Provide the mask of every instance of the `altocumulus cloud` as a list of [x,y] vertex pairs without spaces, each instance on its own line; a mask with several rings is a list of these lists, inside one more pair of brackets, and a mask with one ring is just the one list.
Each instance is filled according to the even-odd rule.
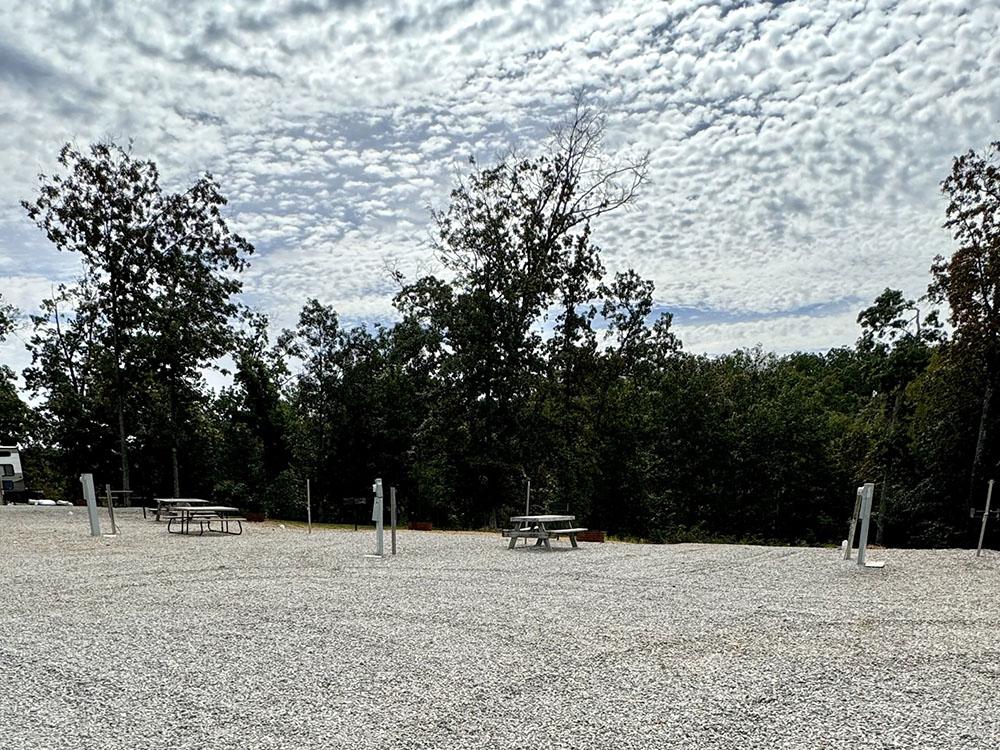
[[[794,3],[692,0],[612,3],[422,0],[373,3],[327,0],[17,3],[8,1],[0,43],[0,280],[4,294],[30,312],[53,281],[73,278],[77,261],[57,255],[23,216],[17,201],[33,194],[36,173],[51,170],[62,142],[134,138],[137,153],[158,160],[169,185],[181,186],[203,170],[216,174],[230,199],[231,219],[259,248],[246,282],[246,301],[289,326],[307,296],[333,303],[347,320],[391,319],[387,258],[411,274],[429,267],[428,208],[439,205],[470,154],[486,161],[512,144],[529,150],[568,109],[573,90],[585,89],[608,110],[613,148],[650,151],[652,181],[634,209],[603,222],[596,232],[610,270],[632,266],[655,281],[660,305],[674,310],[688,350],[717,352],[758,343],[773,350],[820,349],[854,340],[856,311],[888,284],[922,294],[931,256],[949,249],[937,186],[955,154],[999,136],[1000,0],[813,0]],[[16,367],[27,360],[16,339],[0,355]]]

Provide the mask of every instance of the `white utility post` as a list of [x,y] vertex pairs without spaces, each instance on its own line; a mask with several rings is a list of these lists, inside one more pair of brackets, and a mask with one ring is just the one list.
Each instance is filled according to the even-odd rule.
[[870,521],[871,509],[874,492],[874,483],[867,483],[862,487],[861,500],[861,528],[858,551],[857,564],[861,567],[865,567],[865,562],[867,543]]
[[994,482],[991,478],[988,483],[988,488],[985,509],[982,515],[982,523],[977,548],[976,555],[978,558],[981,554],[987,523],[991,509],[991,498]]
[[307,519],[308,533],[311,534],[311,502],[310,485],[310,481],[307,477],[306,482],[306,489],[307,511]]
[[866,562],[866,554],[871,512],[874,495],[874,483],[867,483],[857,489],[855,506],[850,525],[848,538],[845,543],[844,560],[850,559],[852,551],[854,535],[860,520],[860,527],[857,563],[859,567],[872,568],[881,568],[885,565],[884,561],[872,562]]
[[856,500],[849,527],[849,532],[845,546],[843,560],[850,560],[856,532],[857,522],[860,515],[862,502],[863,487],[858,487],[856,493]]
[[101,536],[100,524],[97,512],[97,506],[96,493],[92,474],[82,474],[79,479],[83,487],[83,493],[87,504],[89,521],[91,530],[91,536]]
[[380,557],[384,555],[384,525],[383,492],[382,479],[378,477],[373,485],[373,491],[375,496],[372,519],[376,526],[376,555]]

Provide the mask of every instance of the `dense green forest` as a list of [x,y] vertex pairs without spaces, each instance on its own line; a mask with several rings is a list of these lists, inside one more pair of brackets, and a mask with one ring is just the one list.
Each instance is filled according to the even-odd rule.
[[[62,149],[56,175],[43,175],[25,210],[57,250],[78,254],[85,268],[78,282],[60,287],[24,328],[33,361],[23,375],[31,399],[21,398],[9,367],[0,376],[0,440],[22,444],[28,485],[49,497],[77,497],[81,471],[144,496],[204,496],[286,519],[304,517],[304,479],[311,479],[314,520],[337,521],[351,517],[343,499],[367,494],[376,475],[398,488],[404,517],[450,527],[494,527],[522,505],[530,477],[534,508],[569,509],[588,527],[654,541],[726,539],[808,543],[839,542],[860,482],[876,482],[877,540],[890,545],[951,546],[970,542],[969,506],[980,505],[999,458],[994,393],[1000,373],[1000,144],[958,157],[942,183],[954,253],[931,260],[928,295],[915,302],[889,287],[859,314],[857,343],[827,352],[778,356],[754,348],[716,357],[686,353],[640,269],[608,275],[591,233],[604,216],[631,204],[648,176],[647,158],[606,153],[603,117],[582,109],[534,155],[510,155],[484,167],[473,162],[433,221],[440,274],[412,279],[395,273],[394,325],[345,326],[329,303],[306,300],[296,327],[272,338],[266,317],[240,304],[241,279],[254,247],[227,224],[223,188],[208,174],[180,193],[163,189],[156,165],[113,143]],[[231,385],[216,393],[205,384],[204,369],[231,361]],[[0,305],[0,335],[17,325],[17,311]]]

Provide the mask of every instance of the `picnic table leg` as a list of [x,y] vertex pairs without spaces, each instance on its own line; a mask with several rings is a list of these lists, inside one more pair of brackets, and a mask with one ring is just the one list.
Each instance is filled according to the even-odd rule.
[[547,551],[551,551],[550,541],[549,541],[548,537],[546,537],[540,540],[544,542],[544,546]]
[[576,536],[576,534],[571,534],[570,536],[569,534],[570,541],[573,548],[577,548],[578,546]]
[[508,549],[514,549],[516,544],[517,537],[516,536],[512,536],[509,543]]

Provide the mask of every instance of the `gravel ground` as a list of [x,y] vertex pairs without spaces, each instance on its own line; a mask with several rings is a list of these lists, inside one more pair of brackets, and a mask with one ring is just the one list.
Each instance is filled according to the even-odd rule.
[[4,507],[0,509],[0,747],[21,750],[40,748],[763,748],[1000,748],[1000,600],[996,597],[1000,554],[977,559],[968,551],[885,550],[869,557],[888,560],[884,570],[859,570],[833,550],[716,545],[559,544],[552,553],[520,547],[510,552],[499,535],[402,531],[397,558],[368,560],[373,532],[325,531],[309,535],[297,528],[252,524],[242,537],[181,537],[131,511],[118,511],[123,533],[117,538],[90,538],[83,509]]

